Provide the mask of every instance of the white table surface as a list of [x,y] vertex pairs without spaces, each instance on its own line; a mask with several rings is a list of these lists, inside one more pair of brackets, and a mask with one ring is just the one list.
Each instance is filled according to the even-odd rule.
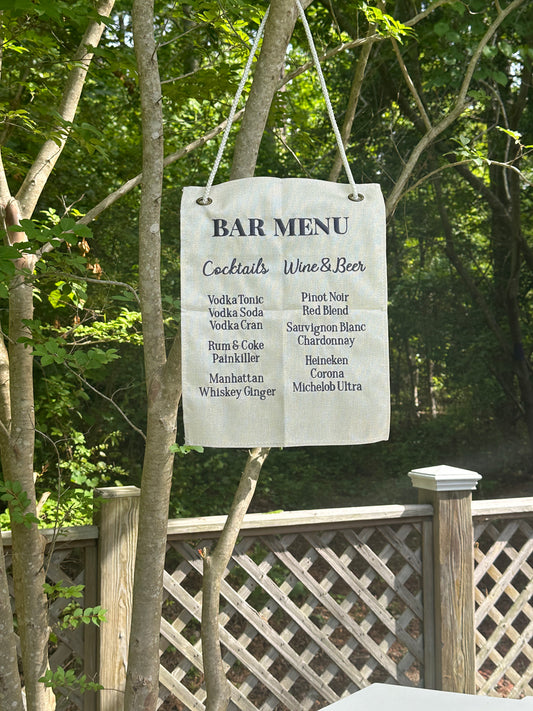
[[520,700],[513,700],[497,697],[477,696],[384,684],[374,684],[348,697],[323,708],[322,711],[471,711],[533,711],[533,697],[526,697]]

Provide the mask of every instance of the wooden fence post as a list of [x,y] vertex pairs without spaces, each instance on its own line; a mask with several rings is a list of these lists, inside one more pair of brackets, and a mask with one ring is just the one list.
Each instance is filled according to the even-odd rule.
[[[433,639],[427,639],[432,625],[425,623],[426,641],[426,665],[429,672],[426,685],[441,690],[471,694],[475,694],[475,654],[473,529],[471,504],[472,494],[481,476],[474,472],[444,465],[414,470],[409,473],[413,486],[419,489],[419,503],[432,503],[434,510],[432,533],[423,543],[432,545],[427,539],[432,539],[433,553],[433,576],[424,574],[424,585],[432,588],[432,595],[425,596],[425,602],[432,598],[432,610],[425,609],[425,616],[433,615]],[[424,562],[429,559],[425,553]]]
[[106,611],[106,621],[101,624],[99,640],[99,682],[104,688],[98,695],[98,711],[123,711],[131,614],[135,556],[137,537],[138,514],[140,490],[135,486],[99,488],[95,490],[95,497],[100,499],[96,522],[99,528],[98,552],[99,566],[99,603]]

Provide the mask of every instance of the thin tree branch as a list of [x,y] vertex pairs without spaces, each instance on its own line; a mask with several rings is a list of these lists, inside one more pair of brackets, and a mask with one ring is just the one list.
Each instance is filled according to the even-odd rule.
[[[466,160],[456,161],[440,166],[426,174],[411,185],[400,195],[399,200],[401,200],[408,194],[422,185],[436,175],[450,168],[459,168],[462,166],[466,166],[472,163],[472,159],[464,159]],[[533,185],[532,181],[529,180],[522,171],[515,166],[509,163],[505,163],[491,160],[486,162],[515,172],[528,185]],[[476,183],[474,185],[474,180],[469,181],[474,188],[481,192],[481,186],[484,185],[483,181],[471,174]],[[501,210],[506,210],[497,198],[493,198],[497,201]],[[485,185],[486,190],[483,190],[484,194],[492,191]],[[462,173],[464,178],[465,173]]]
[[273,133],[283,146],[292,156],[302,171],[308,178],[312,178],[311,174],[304,165],[298,156],[285,139],[282,134],[281,131],[274,129]]
[[507,17],[510,14],[524,2],[524,0],[513,0],[504,10],[500,10],[496,18],[486,31],[471,59],[468,65],[459,93],[457,103],[458,104],[466,100],[468,91],[475,69],[485,47],[498,28]]
[[146,437],[145,433],[132,422],[125,413],[115,401],[100,391],[92,385],[81,375],[65,363],[68,370],[74,375],[88,388],[100,397],[110,403],[124,419],[130,427],[142,437],[144,441],[146,441]]
[[[21,205],[23,216],[27,218],[31,216],[44,187],[63,149],[69,134],[68,126],[74,119],[93,54],[89,49],[98,45],[105,25],[98,20],[90,22],[73,59],[73,65],[70,71],[58,110],[60,121],[55,128],[56,135],[55,140],[49,139],[44,143],[26,176],[17,194],[17,199]],[[101,17],[109,17],[114,4],[114,0],[100,0],[96,10]]]
[[410,19],[403,23],[407,26],[412,27],[414,26],[441,6],[447,4],[451,4],[456,2],[456,0],[437,0],[437,1],[428,6],[425,10],[416,15],[415,17]]
[[[362,86],[364,80],[366,68],[373,44],[373,41],[368,41],[363,46],[357,61],[350,91],[345,117],[340,133],[344,147],[346,148],[355,117]],[[334,161],[328,179],[333,182],[337,181],[342,169],[342,159],[337,146],[337,148]],[[367,35],[367,39],[374,34],[374,26],[370,24]]]
[[420,140],[411,153],[386,202],[386,212],[388,217],[393,214],[408,181],[417,164],[420,157],[423,153],[443,131],[447,129],[463,112],[468,107],[467,103],[455,104],[455,106],[446,117],[428,131]]
[[[132,293],[136,301],[140,306],[140,300],[137,292],[130,284],[123,282],[114,280],[98,279],[62,272],[54,272],[54,277],[61,277],[75,281],[80,281],[86,283],[96,284],[104,286],[109,286],[118,287],[126,289]],[[54,249],[51,246],[50,249]]]
[[[78,220],[76,224],[88,224],[118,200],[140,184],[142,180],[142,172],[125,183],[119,188],[110,194]],[[167,156],[164,160],[164,166],[166,167],[183,158],[204,145],[210,140],[220,134],[225,128],[227,124],[227,119],[202,136],[181,149]],[[244,109],[242,109],[235,114],[234,123],[241,119],[244,113]]]
[[431,130],[432,125],[423,103],[417,91],[413,81],[411,78],[402,56],[399,49],[397,41],[392,37],[391,42],[401,70],[407,85],[422,118],[426,130]]
[[488,326],[495,336],[503,351],[506,355],[511,356],[512,352],[504,335],[482,293],[475,283],[470,273],[463,263],[455,248],[453,233],[453,228],[445,204],[439,179],[437,177],[434,181],[438,209],[445,238],[445,251],[450,261],[463,281],[466,287],[473,299],[478,305],[483,315]]
[[431,127],[421,139],[411,153],[386,202],[387,217],[393,214],[408,181],[416,166],[421,155],[443,131],[447,129],[468,107],[470,103],[467,94],[476,66],[484,48],[506,17],[522,4],[525,0],[513,0],[497,17],[489,27],[480,41],[468,65],[454,106],[447,115],[438,123]]

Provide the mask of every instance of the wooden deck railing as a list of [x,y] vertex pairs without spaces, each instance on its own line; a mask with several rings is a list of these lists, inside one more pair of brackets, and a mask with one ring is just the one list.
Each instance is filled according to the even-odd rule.
[[[273,513],[247,515],[222,587],[220,624],[224,659],[231,688],[231,708],[246,710],[318,709],[375,681],[512,697],[533,694],[533,654],[530,644],[533,632],[533,498],[470,502],[476,477],[450,468],[437,467],[412,473],[413,483],[420,488],[420,504]],[[102,501],[96,526],[45,532],[54,550],[48,570],[50,581],[86,585],[84,605],[100,604],[107,609],[107,619],[100,631],[89,626],[71,633],[60,632],[51,656],[52,666],[71,665],[100,680],[105,691],[61,699],[58,709],[122,711],[139,491],[133,487],[98,490]],[[161,625],[160,709],[202,710],[204,698],[200,636],[202,561],[199,550],[211,545],[220,533],[225,517],[170,520]],[[53,624],[66,601],[55,601],[50,610]],[[10,534],[2,533],[9,568]]]

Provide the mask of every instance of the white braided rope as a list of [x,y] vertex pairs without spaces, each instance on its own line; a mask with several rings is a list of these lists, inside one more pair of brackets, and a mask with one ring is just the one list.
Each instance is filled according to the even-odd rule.
[[[299,0],[295,0],[298,11],[303,24],[313,59],[317,72],[322,92],[341,158],[349,183],[353,191],[348,197],[356,202],[365,198],[359,192],[354,180],[340,133],[336,121],[333,109],[310,28],[304,11]],[[196,201],[203,206],[211,203],[210,193],[226,146],[238,104],[249,74],[254,57],[261,39],[269,12],[269,7],[262,20],[251,48],[250,53],[234,98],[214,164],[210,174],[202,197]]]
[[216,174],[218,170],[229,135],[240,98],[248,77],[257,48],[261,39],[269,12],[268,7],[258,29],[258,30],[250,51],[250,54],[244,69],[243,75],[237,89],[230,111],[215,161],[209,177],[206,186],[203,196],[197,202],[203,205],[210,204],[211,200],[209,196]]
[[299,0],[295,0],[305,31],[312,56],[317,72],[322,92],[332,127],[334,132],[342,162],[350,185],[352,189],[353,193],[349,196],[351,200],[359,201],[363,199],[359,192],[354,180],[340,133],[336,121],[333,109],[318,56],[309,25],[304,11]]

